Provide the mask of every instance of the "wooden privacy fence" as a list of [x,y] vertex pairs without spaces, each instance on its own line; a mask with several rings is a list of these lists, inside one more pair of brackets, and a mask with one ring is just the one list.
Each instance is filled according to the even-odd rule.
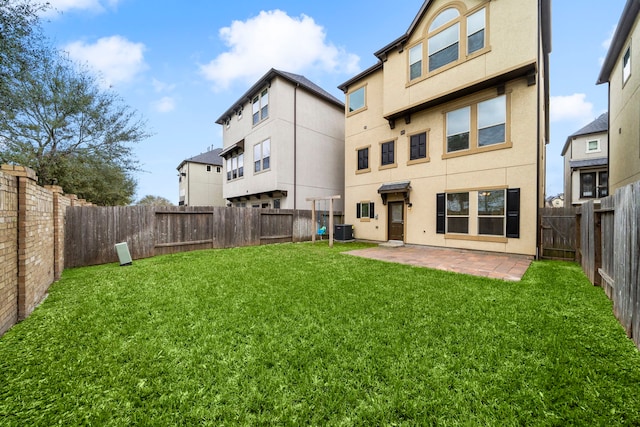
[[629,335],[640,348],[640,230],[639,226],[640,216],[640,181],[617,190],[615,195],[602,199],[600,204],[590,202],[583,204],[578,216],[579,236],[578,249],[578,258],[585,273],[592,283],[601,286],[612,300],[614,313]]
[[565,207],[563,208],[543,208],[539,210],[541,228],[540,233],[540,257],[544,259],[569,260],[576,260],[577,225],[576,222],[578,208],[572,207]]
[[238,247],[274,243],[310,241],[316,228],[311,219],[311,211],[220,207],[174,207],[129,206],[125,207],[68,207],[65,228],[65,268],[109,263],[118,261],[114,248],[116,243],[127,242],[132,258],[137,259],[159,255],[201,249]]

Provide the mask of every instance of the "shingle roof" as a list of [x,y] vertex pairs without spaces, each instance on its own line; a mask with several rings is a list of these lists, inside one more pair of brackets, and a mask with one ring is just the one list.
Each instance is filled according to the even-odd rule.
[[188,162],[193,163],[221,166],[224,164],[224,161],[220,154],[222,152],[222,148],[217,148],[210,151],[205,152],[187,159],[183,160],[180,164],[177,169],[180,169],[183,165],[183,164]]
[[609,124],[608,117],[608,113],[604,113],[582,128],[570,135],[569,136],[566,141],[562,151],[562,155],[564,156],[572,140],[577,137],[582,136],[599,133],[607,133]]
[[269,81],[275,77],[279,77],[292,83],[296,84],[314,94],[339,107],[344,109],[344,103],[319,86],[303,76],[292,73],[279,70],[272,68],[246,92],[227,110],[216,120],[216,124],[224,124],[225,119],[230,117],[247,102],[248,102],[255,93],[263,88]]

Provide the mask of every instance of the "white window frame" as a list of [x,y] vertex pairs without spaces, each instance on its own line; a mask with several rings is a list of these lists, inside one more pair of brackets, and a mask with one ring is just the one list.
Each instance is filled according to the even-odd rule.
[[623,84],[625,84],[629,79],[631,75],[631,46],[628,46],[623,56],[623,64],[622,70]]
[[252,120],[254,126],[258,124],[264,120],[269,117],[269,89],[265,88],[258,94],[253,97],[252,104]]
[[[590,139],[585,142],[585,153],[590,153],[601,152],[600,140],[598,139]],[[592,143],[593,142],[597,143],[596,144],[596,148],[592,149],[590,149],[590,143]]]
[[271,169],[271,148],[270,139],[268,138],[254,145],[253,153],[254,155],[254,174],[263,172]]

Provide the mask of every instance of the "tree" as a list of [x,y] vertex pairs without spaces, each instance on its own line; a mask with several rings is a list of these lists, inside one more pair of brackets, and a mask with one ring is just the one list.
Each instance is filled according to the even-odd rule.
[[[27,166],[35,170],[40,184],[59,184],[66,193],[75,193],[97,204],[129,204],[136,189],[132,174],[140,169],[132,151],[132,145],[147,138],[146,122],[110,89],[102,89],[96,76],[85,67],[80,67],[63,54],[50,46],[38,32],[15,31],[15,37],[21,41],[8,45],[6,58],[14,63],[3,67],[2,88],[5,101],[0,108],[0,162]],[[4,15],[20,14],[23,8],[10,8],[5,5],[26,4],[19,0],[0,0],[1,22],[12,21]],[[14,21],[36,24],[37,16],[27,14],[26,21],[15,18]]]
[[150,195],[146,195],[137,202],[136,205],[157,206],[173,206],[173,204],[167,199],[163,197],[159,196]]

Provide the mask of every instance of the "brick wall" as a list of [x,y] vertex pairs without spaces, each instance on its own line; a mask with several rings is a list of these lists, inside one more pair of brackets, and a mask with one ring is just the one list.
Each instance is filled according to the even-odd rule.
[[48,186],[44,188],[37,185],[37,177],[32,169],[19,166],[2,165],[0,171],[0,335],[7,331],[12,325],[28,316],[46,296],[49,286],[62,275],[64,264],[64,226],[67,207],[73,205],[85,205],[89,203],[74,196],[65,196],[59,186]]
[[18,290],[18,266],[17,262],[18,250],[17,232],[18,228],[18,209],[17,178],[0,172],[0,336],[18,320],[17,294]]

